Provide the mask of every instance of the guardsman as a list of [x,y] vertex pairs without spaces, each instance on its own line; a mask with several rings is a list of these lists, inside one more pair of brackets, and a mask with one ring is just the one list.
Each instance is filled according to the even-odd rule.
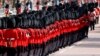
[[5,5],[5,16],[8,17],[9,15],[9,3],[6,2]]
[[99,22],[99,13],[100,15],[99,10],[98,4],[99,3],[95,2],[95,8],[94,8],[96,15],[95,14],[96,20],[96,22],[94,23],[98,24]]
[[28,40],[30,36],[28,30],[26,29],[22,29],[22,45],[23,51],[22,52],[22,56],[27,56],[28,54]]
[[40,2],[38,0],[36,3],[36,10],[39,11],[40,7],[39,9]]
[[90,17],[90,26],[91,30],[94,30],[95,28],[95,20],[94,15],[95,17],[95,12],[91,12],[89,13]]
[[86,25],[84,26],[85,36],[86,37],[88,38],[88,34],[89,30],[90,20],[89,21],[90,17],[89,15],[84,15],[84,21]]
[[19,37],[17,41],[17,56],[20,56],[21,55],[23,50],[22,43],[22,33],[23,35],[22,30],[23,29],[17,28],[18,37]]
[[25,13],[29,13],[29,2],[26,2],[24,10]]
[[30,28],[26,30],[30,31],[29,32],[29,36],[30,36],[28,40],[28,45],[29,43],[28,50],[29,48],[28,55],[31,56],[29,55],[34,55],[35,49],[34,42],[35,38],[34,40],[35,36],[35,29]]
[[19,0],[17,0],[16,5],[15,3],[16,7],[16,12],[17,16],[19,14],[21,14],[21,2],[20,4]]
[[4,31],[4,36],[7,43],[7,55],[10,56],[14,56],[18,53],[16,53],[17,49],[16,51],[17,44],[17,41],[15,41],[19,38],[18,37],[16,29],[8,29]]
[[99,22],[99,12],[97,8],[93,9],[95,10],[95,19],[96,17],[95,22],[97,25]]
[[5,40],[4,33],[6,30],[7,29],[3,29],[2,31],[1,29],[1,35],[3,31],[2,40],[2,54],[3,56],[6,55],[7,51],[7,41]]
[[18,45],[17,43],[17,56],[24,56],[28,55],[28,50],[27,52],[28,46],[28,36],[29,38],[28,31],[25,29],[23,29],[17,28],[18,37],[19,37],[17,41]]

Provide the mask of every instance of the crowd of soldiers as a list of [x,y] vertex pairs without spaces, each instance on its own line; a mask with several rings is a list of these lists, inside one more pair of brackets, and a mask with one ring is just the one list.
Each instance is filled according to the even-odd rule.
[[[42,10],[28,12],[21,13],[17,15],[12,15],[8,17],[4,17],[0,18],[0,56],[46,56],[51,53],[56,51],[60,49],[58,48],[61,48],[72,45],[72,44],[85,38],[89,38],[88,37],[89,26],[93,31],[95,28],[95,24],[98,24],[99,19],[100,9],[98,8],[98,4],[97,2],[93,3],[85,3],[80,6],[74,1],[70,2],[72,3],[60,3],[59,5],[47,6],[43,7]],[[20,3],[17,7],[19,8],[20,11]]]

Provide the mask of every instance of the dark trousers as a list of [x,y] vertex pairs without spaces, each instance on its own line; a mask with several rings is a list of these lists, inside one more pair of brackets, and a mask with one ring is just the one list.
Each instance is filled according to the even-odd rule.
[[95,21],[90,21],[90,28],[91,30],[95,30]]
[[99,22],[99,17],[96,17],[96,24],[100,23]]

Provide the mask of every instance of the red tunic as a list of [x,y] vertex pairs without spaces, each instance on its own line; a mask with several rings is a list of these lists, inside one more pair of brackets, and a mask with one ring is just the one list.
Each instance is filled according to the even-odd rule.
[[7,42],[7,46],[12,47],[17,47],[17,41],[18,37],[17,30],[15,29],[7,29],[6,31],[5,29],[3,36],[4,34],[5,41]]

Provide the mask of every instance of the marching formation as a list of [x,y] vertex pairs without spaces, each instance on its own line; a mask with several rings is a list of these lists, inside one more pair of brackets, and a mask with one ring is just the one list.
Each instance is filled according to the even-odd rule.
[[98,4],[97,2],[93,3],[88,3],[82,4],[81,8],[76,2],[72,2],[70,3],[65,3],[63,4],[61,3],[58,5],[46,7],[43,7],[42,10],[36,11],[32,11],[28,13],[25,13],[25,12],[18,15],[13,15],[8,17],[4,17],[0,18],[0,56],[46,56],[51,53],[56,51],[60,49],[58,48],[61,48],[72,45],[72,44],[85,38],[89,38],[88,37],[89,26],[93,31],[95,28],[95,24],[98,24],[100,12],[100,7],[99,9]]

